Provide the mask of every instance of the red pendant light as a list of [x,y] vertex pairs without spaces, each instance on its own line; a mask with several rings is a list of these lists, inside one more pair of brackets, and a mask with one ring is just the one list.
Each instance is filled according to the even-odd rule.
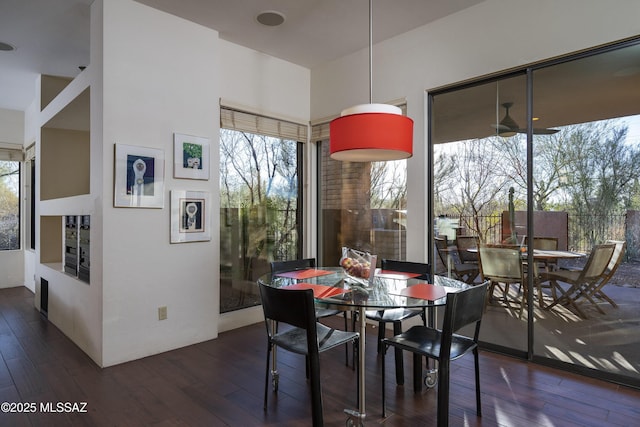
[[369,78],[370,85],[369,96],[369,104],[362,104],[343,110],[340,117],[330,122],[330,157],[335,160],[357,162],[387,161],[404,159],[412,156],[413,120],[403,115],[400,108],[386,104],[372,104],[372,97],[372,0],[369,0]]
[[388,161],[408,158],[412,156],[413,120],[403,115],[400,108],[386,104],[362,104],[342,111],[341,117],[334,119],[330,124],[330,157],[335,160],[357,162]]

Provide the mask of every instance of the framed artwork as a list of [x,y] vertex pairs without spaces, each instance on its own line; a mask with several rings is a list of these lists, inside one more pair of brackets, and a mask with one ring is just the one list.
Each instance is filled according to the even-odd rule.
[[115,144],[114,201],[114,207],[164,208],[164,150],[120,144]]
[[194,191],[181,191],[171,190],[171,243],[177,243],[201,241],[207,241],[211,240],[210,217],[210,197],[208,192]]
[[174,177],[191,179],[208,180],[210,173],[210,144],[209,139],[200,137],[174,133]]

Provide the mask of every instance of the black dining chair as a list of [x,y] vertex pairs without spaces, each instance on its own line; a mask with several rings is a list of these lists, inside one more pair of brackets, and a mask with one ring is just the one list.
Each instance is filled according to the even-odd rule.
[[[354,354],[358,352],[359,333],[336,330],[316,321],[313,291],[309,289],[299,290],[289,290],[285,288],[273,288],[258,281],[268,339],[264,396],[264,410],[267,411],[268,391],[270,368],[270,357],[276,346],[288,351],[306,356],[307,371],[310,379],[313,426],[323,426],[322,398],[319,353],[329,350],[340,345],[352,343]],[[271,373],[274,392],[278,391],[278,374],[275,366]],[[359,392],[358,388],[356,399],[358,403]],[[355,357],[356,365],[359,357]]]
[[[448,426],[450,362],[473,351],[475,361],[476,407],[477,416],[481,417],[481,405],[479,371],[478,339],[487,293],[488,281],[480,285],[473,286],[464,290],[447,294],[447,298],[442,329],[418,325],[412,327],[404,333],[383,340],[384,347],[382,354],[382,414],[386,418],[385,385],[385,353],[389,346],[412,352],[414,357],[414,362],[420,362],[423,355],[438,362],[437,426],[442,427]],[[475,324],[473,337],[468,337],[456,334],[463,326]]]
[[[374,310],[366,311],[366,319],[378,322],[378,353],[382,352],[382,341],[385,337],[386,329],[386,324],[391,323],[393,326],[393,334],[396,335],[402,333],[402,321],[418,316],[422,318],[423,325],[427,325],[426,312],[426,308],[395,308],[384,310]],[[383,259],[381,265],[382,270],[421,274],[415,278],[427,281],[431,281],[431,265],[424,263]],[[396,373],[396,383],[400,385],[404,384],[404,366],[403,362],[402,351],[398,349],[395,353]]]
[[[316,267],[316,258],[304,258],[302,259],[280,261],[273,261],[270,263],[271,267],[271,273],[273,274],[289,272],[297,270],[302,270]],[[316,318],[320,319],[342,314],[344,317],[344,330],[348,330],[348,322],[347,311],[343,310],[320,308],[316,308]],[[345,362],[348,366],[348,346],[345,350]]]

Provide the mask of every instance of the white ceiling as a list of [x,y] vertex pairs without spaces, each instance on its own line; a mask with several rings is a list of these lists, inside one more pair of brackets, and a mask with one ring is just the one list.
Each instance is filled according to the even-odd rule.
[[[309,68],[367,47],[369,42],[369,0],[136,0],[139,2],[217,30],[221,38]],[[74,78],[89,61],[89,8],[93,0],[0,0],[0,41],[17,47],[14,52],[0,52],[0,108],[24,110],[34,98],[36,76],[40,73]],[[373,33],[374,43],[400,34],[479,3],[484,0],[373,0]],[[285,23],[278,27],[265,27],[255,20],[257,13],[273,9],[285,15]]]

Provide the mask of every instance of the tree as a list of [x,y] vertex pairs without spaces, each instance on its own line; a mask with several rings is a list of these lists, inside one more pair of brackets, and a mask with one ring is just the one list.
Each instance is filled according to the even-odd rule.
[[251,263],[258,258],[265,260],[274,259],[286,259],[297,256],[297,196],[298,190],[297,143],[267,136],[225,129],[221,129],[220,148],[220,168],[221,208],[226,209],[228,213],[238,210],[240,225],[238,230],[240,242],[240,250],[247,278],[251,271]]
[[463,222],[462,225],[478,235],[481,241],[486,241],[488,231],[498,224],[481,225],[481,217],[495,214],[503,206],[507,206],[503,196],[501,201],[500,193],[508,187],[509,181],[504,175],[496,172],[496,167],[502,160],[492,144],[488,144],[483,140],[469,140],[456,143],[457,149],[452,155],[455,160],[450,173],[443,173],[435,191],[442,199],[445,204],[451,206]]
[[[556,134],[548,135],[536,135],[533,144],[533,169],[532,173],[533,179],[533,209],[541,211],[548,210],[553,197],[565,184],[562,174],[569,169],[571,159],[567,156],[564,148],[565,142],[571,135],[571,130],[565,129]],[[527,153],[526,139],[523,135],[519,135],[508,138],[491,138],[490,141],[494,146],[506,158],[497,164],[497,172],[513,182],[522,199],[527,191]]]
[[12,161],[0,161],[0,249],[7,250],[19,248],[19,199],[18,195],[19,177],[19,163]]
[[570,160],[562,175],[567,182],[563,188],[569,209],[574,213],[580,222],[579,229],[583,231],[583,237],[591,246],[607,238],[604,225],[606,218],[612,214],[623,213],[625,208],[625,200],[632,200],[633,196],[622,197],[636,188],[634,185],[640,177],[640,170],[637,166],[640,161],[640,147],[625,144],[628,129],[625,125],[616,127],[616,121],[605,121],[579,125],[575,127],[564,148],[566,157]]
[[390,161],[388,162],[373,162],[371,165],[371,209],[402,209],[406,207],[406,187],[407,182],[406,161]]

